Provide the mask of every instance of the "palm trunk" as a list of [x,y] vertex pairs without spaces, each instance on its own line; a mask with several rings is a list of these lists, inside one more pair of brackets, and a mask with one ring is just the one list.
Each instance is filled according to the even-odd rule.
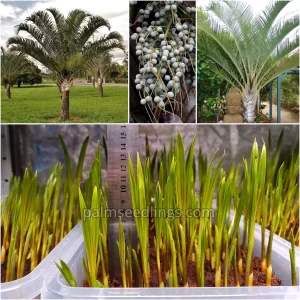
[[10,84],[6,84],[6,94],[9,99],[11,99],[11,92],[10,88],[11,88]]
[[95,88],[96,87],[95,78],[96,77],[92,77],[92,87]]
[[61,99],[61,108],[60,119],[61,121],[65,121],[69,119],[69,98],[70,88],[72,87],[73,81],[72,77],[70,75],[70,77],[62,79],[61,81],[57,81],[57,85],[59,89],[62,94]]
[[98,95],[101,99],[102,98],[104,97],[103,92],[103,79],[101,76],[98,80]]
[[60,119],[63,121],[65,121],[69,119],[69,90],[64,89],[62,92],[62,98],[61,96],[62,101],[61,108]]
[[247,91],[244,96],[243,102],[244,110],[245,108],[244,114],[244,118],[247,122],[248,123],[254,123],[255,119],[255,109],[257,100],[257,96],[253,89],[249,92],[248,88]]

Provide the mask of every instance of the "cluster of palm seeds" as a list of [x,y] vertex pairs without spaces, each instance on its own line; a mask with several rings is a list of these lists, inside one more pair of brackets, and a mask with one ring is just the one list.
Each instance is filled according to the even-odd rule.
[[136,41],[136,55],[139,61],[139,72],[136,76],[135,80],[136,88],[139,92],[141,98],[140,103],[144,105],[147,104],[152,108],[156,106],[163,108],[168,104],[171,105],[181,101],[175,99],[180,90],[186,90],[190,87],[196,87],[195,66],[196,31],[195,22],[195,7],[188,6],[186,2],[195,3],[188,1],[178,0],[176,1],[151,1],[147,3],[145,9],[140,9],[137,20],[134,25],[136,31],[131,36],[131,40]]

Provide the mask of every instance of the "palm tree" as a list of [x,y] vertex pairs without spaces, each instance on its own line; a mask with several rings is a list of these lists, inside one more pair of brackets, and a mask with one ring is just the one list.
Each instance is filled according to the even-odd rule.
[[288,15],[281,19],[278,18],[279,15],[289,3],[289,1],[274,1],[269,4],[262,13],[254,16],[250,5],[244,2],[238,1],[220,1],[217,3],[211,3],[208,8],[209,15],[208,22],[204,19],[198,17],[198,47],[204,50],[213,62],[210,67],[216,72],[220,74],[224,79],[232,85],[238,87],[243,95],[244,117],[247,122],[253,123],[255,119],[255,109],[258,99],[260,90],[281,74],[298,65],[299,61],[299,55],[292,54],[299,47],[299,39],[298,35],[293,34],[294,30],[299,27],[299,22],[298,15]]
[[[17,36],[9,38],[7,44],[10,45],[12,50],[18,51],[26,54],[34,58],[55,74],[57,87],[62,94],[62,100],[60,117],[63,121],[69,119],[69,91],[73,84],[74,75],[78,70],[82,70],[86,62],[93,57],[109,50],[117,48],[124,49],[122,36],[117,32],[111,32],[92,42],[88,41],[99,28],[106,27],[110,30],[110,25],[108,21],[101,17],[92,15],[84,11],[77,9],[71,11],[66,18],[56,8],[50,8],[43,11],[35,12],[22,23],[16,26],[16,30]],[[24,37],[17,34],[23,30],[31,36],[29,37]]]
[[1,79],[2,83],[6,90],[6,94],[9,99],[11,98],[11,87],[16,81],[17,77],[23,74],[32,67],[32,64],[23,54],[19,53],[14,53],[9,50],[5,50],[4,47],[1,47]]
[[112,54],[108,51],[99,56],[96,56],[91,59],[87,61],[86,67],[87,69],[92,75],[97,84],[98,90],[98,94],[100,98],[103,98],[103,81],[105,77],[105,76],[110,68],[112,63]]

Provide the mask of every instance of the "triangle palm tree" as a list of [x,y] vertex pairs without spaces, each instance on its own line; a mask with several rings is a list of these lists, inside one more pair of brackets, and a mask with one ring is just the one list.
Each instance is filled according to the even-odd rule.
[[[99,28],[106,27],[110,30],[110,25],[108,21],[99,16],[95,16],[79,9],[72,10],[66,17],[55,8],[50,8],[43,11],[35,12],[22,23],[16,26],[16,30],[17,36],[9,38],[7,43],[13,51],[17,51],[28,55],[38,61],[55,74],[57,87],[62,94],[62,100],[60,117],[62,121],[69,120],[69,91],[73,83],[74,74],[80,70],[84,69],[85,62],[95,56],[110,50],[117,48],[124,50],[123,39],[121,35],[117,32],[111,32],[92,42],[88,42],[95,32],[96,33]],[[22,31],[28,33],[30,37],[24,37],[17,34]]]
[[198,47],[204,50],[212,61],[211,68],[233,86],[238,87],[243,97],[244,115],[244,119],[251,124],[255,121],[255,108],[258,101],[260,90],[278,76],[299,64],[299,54],[292,53],[299,47],[299,38],[297,34],[293,34],[294,30],[299,28],[299,19],[297,14],[291,15],[287,15],[282,18],[278,18],[279,15],[289,3],[289,1],[272,1],[261,14],[254,15],[250,5],[241,1],[221,1],[209,3],[208,11],[208,20],[198,17]]
[[11,87],[15,82],[18,76],[19,76],[25,73],[31,68],[33,67],[31,62],[22,54],[21,53],[17,54],[9,50],[5,50],[4,47],[1,47],[1,84],[5,87],[6,91],[6,94],[9,99],[11,98]]
[[87,70],[92,74],[92,77],[94,77],[97,84],[99,97],[102,98],[104,97],[103,92],[103,81],[108,71],[111,66],[113,57],[109,50],[102,54],[104,55],[96,56],[95,56],[91,59],[87,61],[86,66]]

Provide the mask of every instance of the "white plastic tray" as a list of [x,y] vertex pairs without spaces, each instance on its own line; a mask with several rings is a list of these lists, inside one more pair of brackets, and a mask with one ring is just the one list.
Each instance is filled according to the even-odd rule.
[[[272,264],[273,270],[282,280],[282,286],[274,287],[250,287],[206,288],[108,288],[88,288],[84,287],[72,288],[68,286],[56,267],[52,268],[45,279],[42,290],[42,298],[47,299],[133,299],[210,299],[299,299],[300,291],[299,286],[295,287],[291,286],[291,277],[289,251],[290,247],[288,241],[281,241],[279,237],[275,237],[273,243]],[[84,242],[82,236],[81,240],[77,240],[69,249],[69,258],[65,260],[73,272],[78,284],[83,282],[84,276],[81,261],[85,254]],[[256,224],[255,233],[255,243],[254,254],[260,256],[261,233],[260,226]],[[299,276],[299,250],[297,253],[297,273]],[[269,235],[268,232],[266,232],[266,243]]]
[[31,299],[36,297],[40,295],[43,282],[49,271],[51,267],[58,258],[66,259],[69,255],[67,249],[72,245],[78,240],[82,241],[81,222],[75,226],[63,239],[40,263],[32,272],[25,276],[19,279],[9,282],[5,283],[1,283],[1,299]]

